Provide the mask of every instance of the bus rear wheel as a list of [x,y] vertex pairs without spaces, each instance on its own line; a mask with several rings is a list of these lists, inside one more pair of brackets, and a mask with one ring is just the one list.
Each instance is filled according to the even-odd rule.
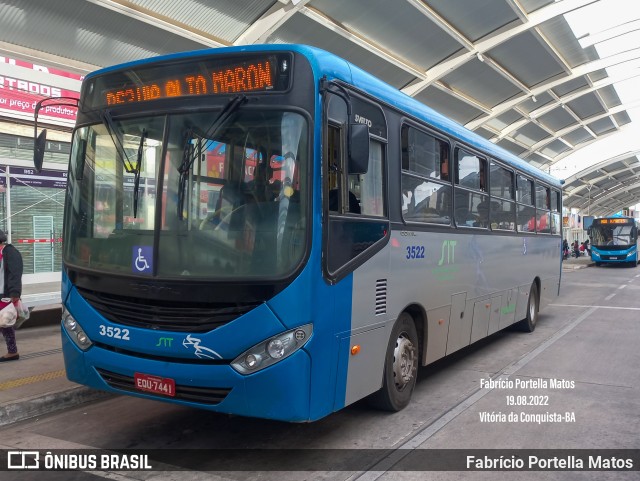
[[534,332],[537,323],[539,308],[539,296],[537,284],[534,282],[530,289],[529,297],[527,307],[527,311],[526,318],[519,322],[518,326],[522,331],[527,332]]
[[397,319],[391,334],[386,353],[383,376],[383,387],[371,396],[370,401],[377,408],[389,411],[400,411],[409,404],[415,386],[419,361],[418,336],[413,318],[407,313],[402,313]]

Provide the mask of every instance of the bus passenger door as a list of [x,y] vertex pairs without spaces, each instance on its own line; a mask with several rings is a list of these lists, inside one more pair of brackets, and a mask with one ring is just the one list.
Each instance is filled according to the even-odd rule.
[[[338,370],[347,377],[345,399],[336,399],[336,407],[341,407],[377,390],[381,385],[384,360],[388,338],[385,328],[388,317],[386,306],[387,289],[389,224],[386,203],[385,161],[386,143],[386,125],[382,125],[384,117],[379,107],[341,95],[328,94],[325,103],[326,120],[324,136],[323,175],[323,270],[325,278],[332,287],[335,309],[334,317],[340,349]],[[356,117],[371,120],[370,135],[367,148],[359,150],[350,138],[354,129],[351,125]],[[349,119],[347,101],[351,102],[353,118]],[[353,157],[361,155],[360,159],[349,158],[349,151]],[[383,129],[385,134],[376,138]],[[353,355],[355,345],[357,353]]]

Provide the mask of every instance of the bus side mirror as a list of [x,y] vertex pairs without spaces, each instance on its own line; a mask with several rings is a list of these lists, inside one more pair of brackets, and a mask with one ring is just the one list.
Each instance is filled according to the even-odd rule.
[[47,130],[43,129],[36,139],[34,145],[34,160],[33,158],[35,168],[38,173],[41,172],[44,156],[46,145],[46,140]]
[[351,124],[349,131],[349,153],[348,174],[366,174],[368,169],[369,157],[369,130],[367,125],[363,124]]

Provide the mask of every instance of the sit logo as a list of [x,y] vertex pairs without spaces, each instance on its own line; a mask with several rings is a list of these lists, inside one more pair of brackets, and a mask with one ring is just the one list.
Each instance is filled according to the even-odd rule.
[[457,244],[457,240],[446,240],[442,243],[441,252],[441,257],[438,262],[438,266],[442,266],[446,259],[446,264],[451,264],[455,263],[455,248]]
[[172,344],[173,338],[169,337],[161,337],[158,339],[158,343],[154,346],[157,347],[172,347]]

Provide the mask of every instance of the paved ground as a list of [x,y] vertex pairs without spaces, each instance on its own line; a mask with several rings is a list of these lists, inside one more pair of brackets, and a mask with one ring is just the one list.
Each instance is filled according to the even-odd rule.
[[[66,379],[61,349],[60,326],[60,305],[46,305],[36,307],[31,317],[17,332],[20,361],[0,364],[0,426],[37,416],[83,402],[107,396],[106,394],[84,388]],[[563,262],[563,271],[571,271],[594,265],[589,257],[569,258]],[[47,293],[59,288],[59,283],[25,285],[25,294]],[[0,344],[0,350],[5,348]]]
[[[71,449],[83,453],[93,449],[127,448],[133,452],[151,451],[155,472],[71,472],[4,473],[2,481],[55,481],[113,479],[123,481],[228,480],[248,481],[254,479],[289,481],[320,479],[327,481],[416,481],[425,479],[494,481],[569,480],[607,481],[638,480],[638,463],[635,471],[471,472],[389,468],[387,449],[400,456],[417,455],[423,468],[425,453],[493,448],[492,452],[507,456],[511,449],[552,449],[552,457],[561,449],[591,449],[604,456],[604,449],[633,449],[637,460],[640,426],[640,376],[636,367],[640,364],[638,313],[640,309],[640,269],[623,266],[591,267],[587,258],[564,261],[561,296],[543,311],[537,328],[531,335],[506,329],[433,365],[421,369],[412,403],[403,411],[392,415],[373,410],[362,401],[314,423],[292,424],[220,414],[128,396],[112,396],[74,407],[93,394],[63,380],[59,326],[30,327],[18,332],[23,359],[0,366],[1,412],[13,416],[0,429],[3,449]],[[571,383],[561,387],[481,388],[481,380],[504,378],[524,381],[553,380]],[[300,472],[268,463],[289,461],[291,448],[308,448],[306,462],[317,461],[315,472]],[[546,422],[520,418],[518,424],[497,419],[483,420],[483,414],[501,413],[544,417],[546,412],[565,415],[563,422]],[[363,470],[348,457],[354,456],[374,455],[375,459]],[[547,404],[520,404],[520,398],[547,399]],[[169,471],[160,472],[157,462],[171,465]],[[37,416],[15,423],[19,416]],[[239,457],[227,459],[229,452]]]

